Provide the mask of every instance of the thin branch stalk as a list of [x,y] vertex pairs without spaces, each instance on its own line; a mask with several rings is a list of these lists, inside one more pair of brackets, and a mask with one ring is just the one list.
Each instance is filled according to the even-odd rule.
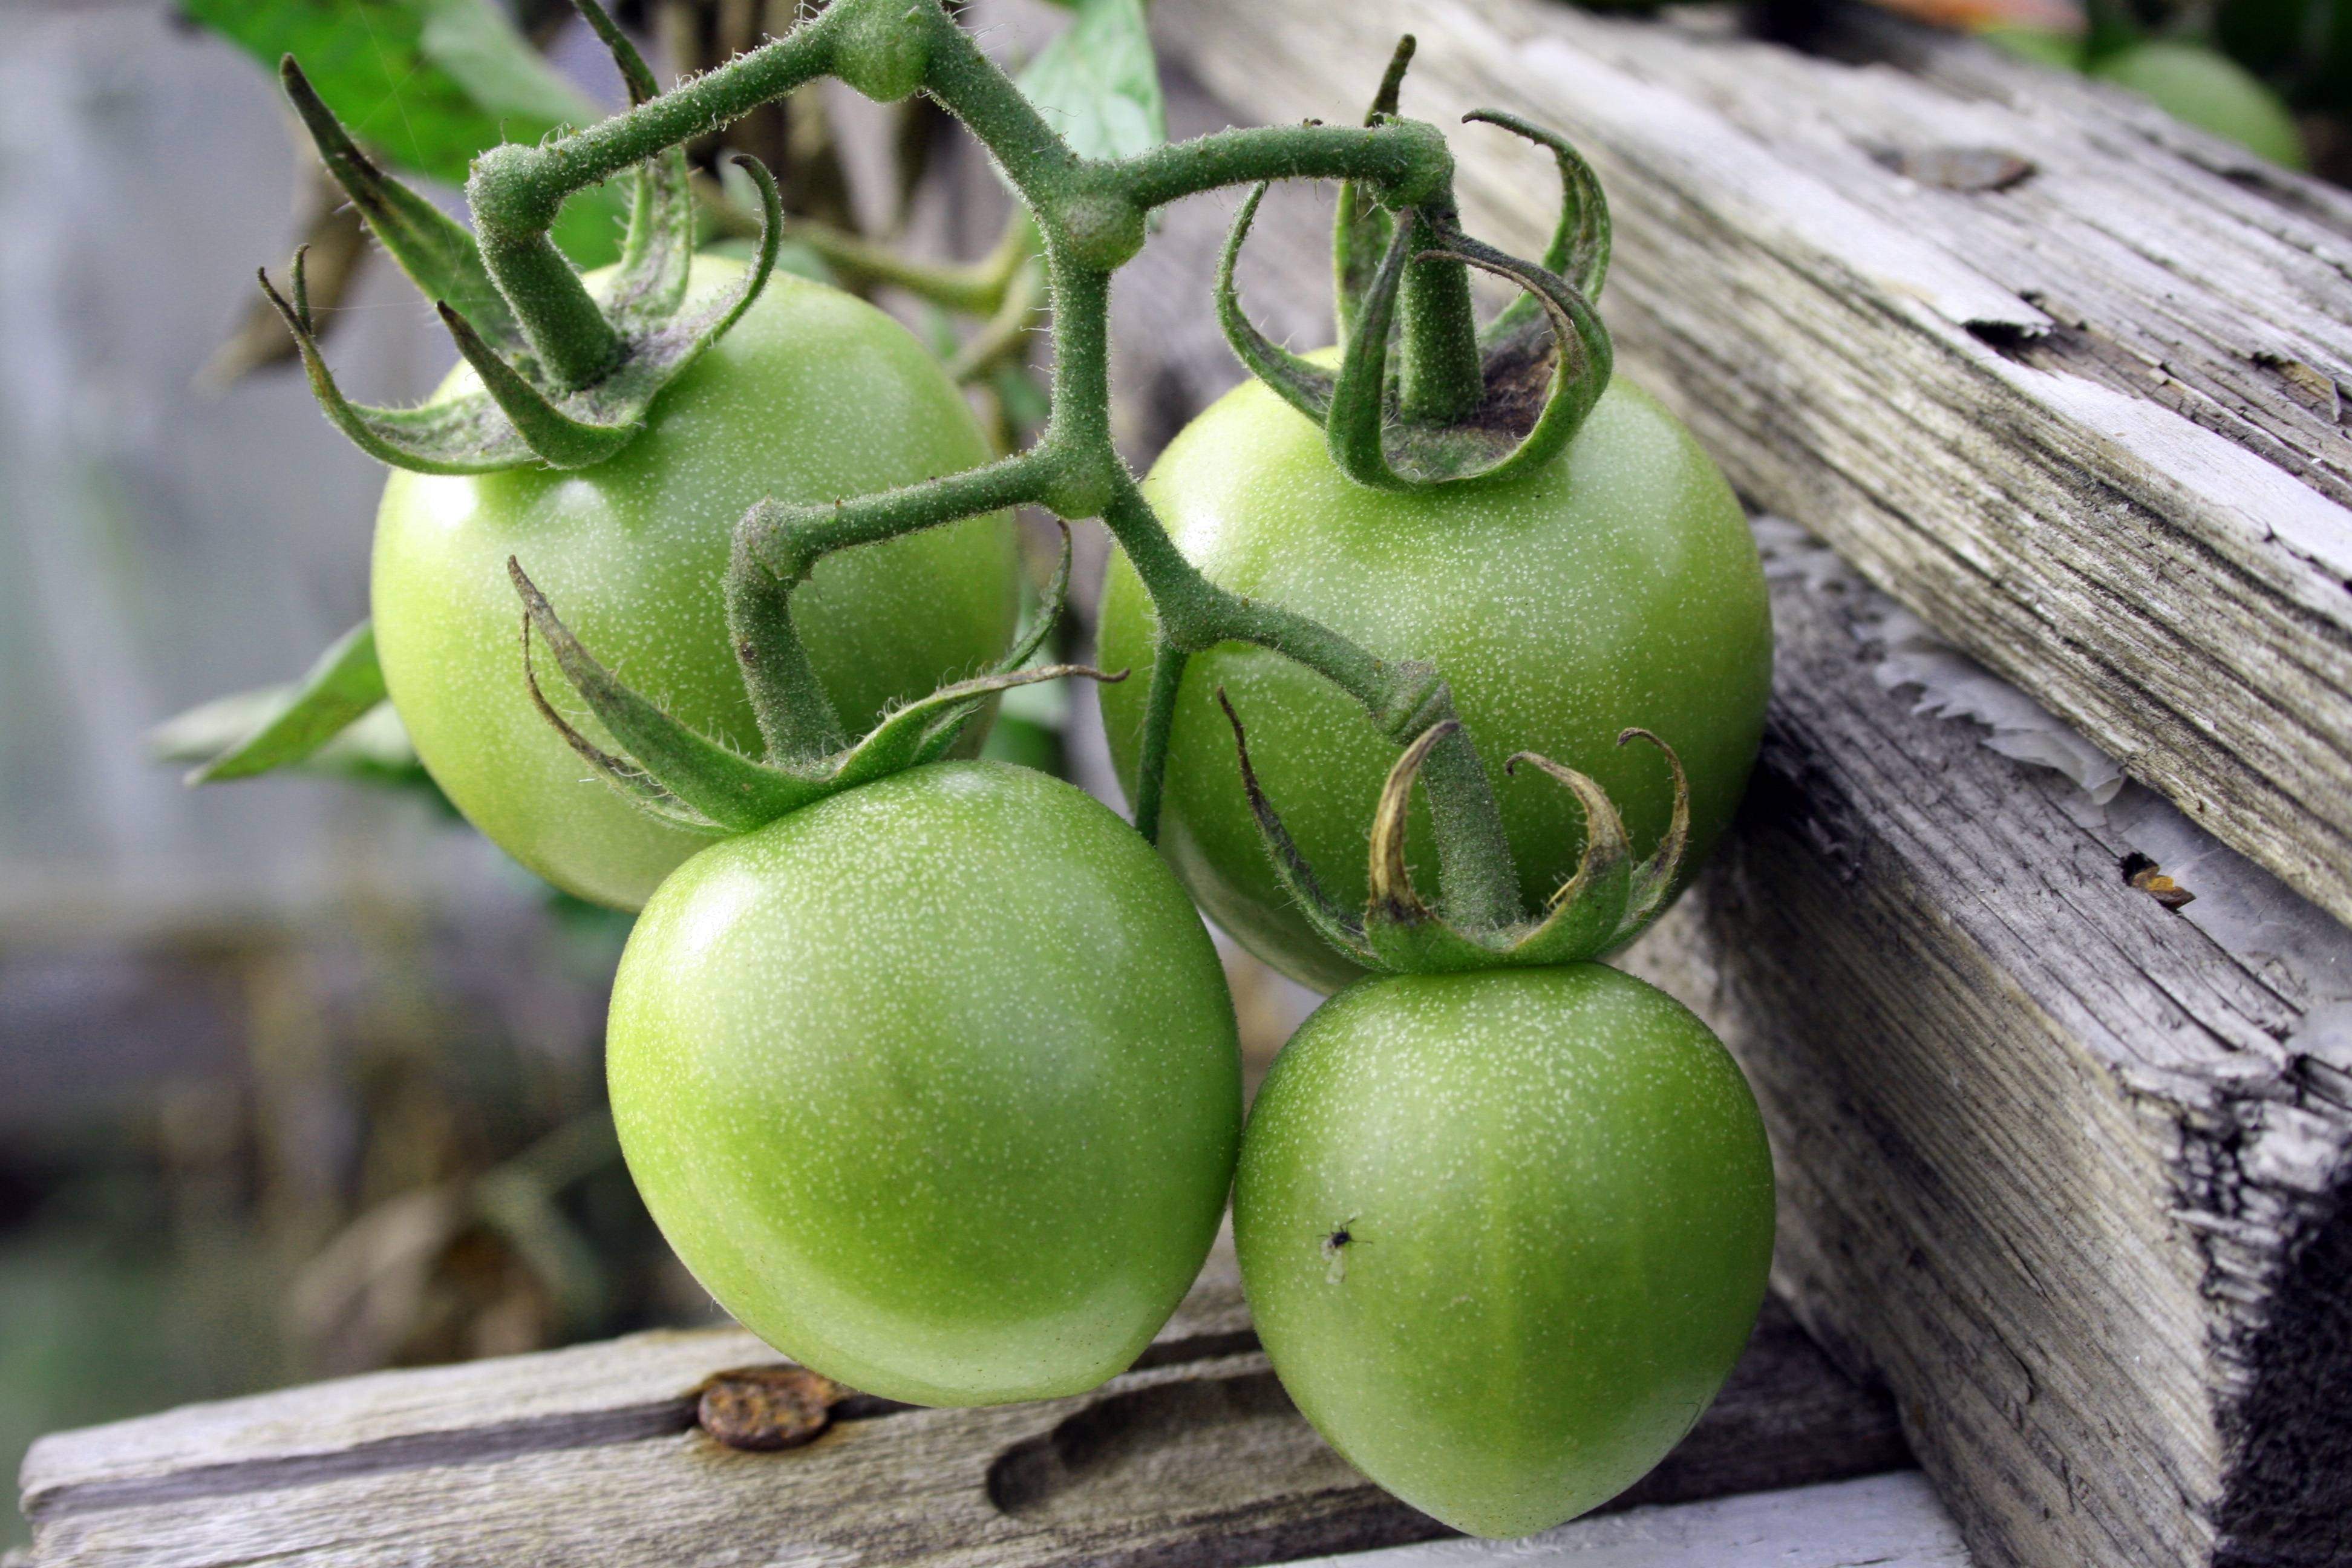
[[[1139,574],[1154,605],[1163,647],[1153,672],[1157,734],[1138,788],[1138,826],[1150,837],[1157,826],[1169,723],[1186,657],[1229,639],[1264,646],[1318,671],[1361,703],[1385,734],[1401,744],[1454,716],[1450,692],[1433,667],[1379,659],[1332,629],[1278,606],[1237,596],[1213,584],[1177,550],[1116,451],[1109,428],[1108,309],[1109,275],[1141,246],[1146,210],[1197,192],[1285,177],[1351,180],[1393,208],[1432,203],[1451,211],[1452,158],[1435,128],[1398,119],[1362,128],[1309,125],[1228,131],[1112,162],[1079,159],[935,0],[840,0],[789,35],[596,127],[534,147],[503,147],[479,160],[467,187],[487,261],[535,343],[565,334],[590,300],[544,234],[565,196],[830,73],[864,90],[925,90],[983,142],[1035,218],[1055,335],[1051,417],[1033,449],[961,474],[825,507],[760,508],[745,520],[739,549],[779,584],[774,605],[743,594],[742,625],[764,659],[761,679],[800,685],[784,595],[825,554],[1018,504],[1043,504],[1066,519],[1101,517]],[[1517,882],[1489,779],[1466,732],[1455,730],[1430,753],[1423,773],[1436,828],[1444,901],[1454,920],[1500,926],[1518,917]],[[569,363],[549,359],[558,375],[592,375],[580,333]],[[919,59],[919,77],[903,82],[890,73],[898,62]],[[801,750],[814,738],[796,735],[778,738]]]

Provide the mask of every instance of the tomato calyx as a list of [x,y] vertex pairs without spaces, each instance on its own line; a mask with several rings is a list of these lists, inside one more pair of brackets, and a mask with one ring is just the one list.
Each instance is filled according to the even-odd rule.
[[1370,834],[1369,897],[1360,918],[1343,911],[1325,889],[1258,784],[1242,721],[1221,687],[1217,698],[1234,731],[1243,786],[1278,879],[1320,936],[1346,956],[1378,974],[1434,973],[1580,963],[1608,952],[1646,923],[1670,897],[1689,837],[1689,793],[1683,765],[1671,745],[1647,729],[1627,728],[1617,738],[1621,746],[1639,738],[1662,751],[1674,778],[1674,804],[1669,829],[1651,857],[1635,859],[1622,817],[1600,784],[1588,775],[1532,752],[1520,752],[1505,763],[1507,773],[1528,763],[1571,790],[1586,814],[1586,841],[1575,873],[1555,891],[1539,916],[1492,925],[1458,921],[1425,904],[1414,887],[1405,858],[1406,827],[1412,787],[1430,752],[1461,726],[1451,718],[1424,730],[1398,758],[1379,796]]
[[[523,604],[522,654],[526,681],[540,713],[602,778],[646,814],[682,829],[715,837],[746,833],[832,795],[944,758],[990,696],[1013,688],[1070,676],[1116,682],[1126,676],[1083,666],[1029,664],[1062,613],[1070,574],[1070,541],[1065,526],[1059,568],[1038,615],[1001,662],[987,674],[945,686],[886,712],[871,731],[853,742],[828,743],[840,727],[819,687],[762,682],[747,668],[747,680],[768,744],[766,756],[756,760],[691,728],[622,682],[577,639],[517,561],[509,557],[509,574]],[[532,649],[534,631],[552,654],[560,671],[624,751],[608,752],[556,710],[541,687]],[[820,710],[780,716],[767,710],[779,700]],[[776,653],[775,631],[790,637],[789,614],[763,642],[768,657]],[[761,570],[740,557],[730,577]],[[746,665],[759,656],[738,643]]]
[[[416,408],[358,405],[343,396],[320,350],[307,295],[304,251],[293,258],[289,300],[262,273],[259,285],[294,337],[314,395],[330,419],[363,450],[391,466],[436,474],[479,474],[538,463],[562,469],[590,467],[616,454],[641,432],[654,397],[735,323],[765,286],[775,264],[783,217],[773,176],[753,158],[737,157],[760,190],[764,216],[757,258],[732,293],[689,311],[684,307],[694,240],[694,211],[684,151],[671,146],[639,164],[621,262],[604,298],[583,310],[502,288],[485,259],[481,241],[362,152],[289,55],[281,64],[281,82],[324,162],[384,248],[429,298],[481,387]],[[605,40],[638,106],[658,96],[652,71],[594,0],[580,0],[580,10]],[[497,159],[486,153],[477,174],[494,177]]]
[[[1234,284],[1234,267],[1267,185],[1255,185],[1236,214],[1217,268],[1214,304],[1229,344],[1249,370],[1291,405],[1324,428],[1334,462],[1353,479],[1375,489],[1403,490],[1508,479],[1549,461],[1564,449],[1607,385],[1613,369],[1613,344],[1594,307],[1609,264],[1612,227],[1604,195],[1589,163],[1559,134],[1505,110],[1472,110],[1464,121],[1499,126],[1551,151],[1563,185],[1560,216],[1541,263],[1518,258],[1465,234],[1448,196],[1390,211],[1366,185],[1343,183],[1334,228],[1335,313],[1343,349],[1338,369],[1274,344],[1241,309]],[[1482,329],[1471,315],[1466,273],[1473,268],[1507,279],[1521,295]],[[1367,126],[1392,121],[1413,39],[1402,39],[1366,119]]]

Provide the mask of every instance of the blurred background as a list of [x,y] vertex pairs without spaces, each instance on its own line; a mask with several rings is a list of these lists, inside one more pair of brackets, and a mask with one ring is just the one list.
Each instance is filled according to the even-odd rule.
[[[391,740],[319,762],[342,777],[278,775],[192,791],[157,753],[156,727],[215,698],[288,680],[366,612],[366,559],[380,469],[321,420],[271,318],[255,316],[253,273],[308,238],[332,360],[359,400],[415,401],[455,356],[407,280],[364,252],[274,89],[263,23],[298,0],[8,0],[0,13],[0,1468],[41,1432],[325,1374],[507,1352],[714,1314],[668,1254],[633,1195],[604,1110],[600,1045],[604,995],[628,920],[558,897],[458,823]],[[819,93],[728,133],[783,171],[796,211],[940,256],[979,257],[997,237],[1004,198],[934,119]],[[2280,157],[2338,165],[2340,83],[2352,74],[2352,5],[2265,1],[2153,8],[2136,21],[2215,60]],[[665,73],[719,60],[791,19],[791,0],[646,0],[622,13]],[[617,76],[562,0],[436,0],[440,14],[477,5],[588,112],[621,102]],[[1939,23],[1985,29],[2063,68],[2117,71],[2095,16],[2054,0],[1912,0]],[[1091,702],[1030,692],[1001,743],[1113,799]],[[1230,963],[1254,1079],[1315,998],[1237,954]],[[1037,0],[971,5],[992,50],[1024,57],[1066,18]],[[1215,387],[1184,387],[1123,412],[1138,462]],[[974,388],[992,424],[1014,439],[1040,411],[1027,372]],[[343,0],[341,26],[383,26],[390,59],[415,0]],[[393,74],[370,134],[398,162],[407,75]],[[948,324],[885,289],[880,297],[934,340]],[[25,1539],[11,1509],[0,1549]]]

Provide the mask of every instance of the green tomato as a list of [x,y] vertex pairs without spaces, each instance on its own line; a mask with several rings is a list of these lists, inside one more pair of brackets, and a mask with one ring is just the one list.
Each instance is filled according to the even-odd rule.
[[[1730,819],[1759,741],[1771,670],[1769,603],[1756,548],[1738,503],[1717,468],[1672,415],[1622,376],[1612,382],[1560,460],[1498,487],[1391,494],[1355,485],[1332,464],[1320,430],[1252,381],[1205,410],[1164,452],[1145,487],[1180,550],[1216,584],[1315,616],[1383,658],[1433,659],[1451,683],[1459,713],[1493,773],[1528,908],[1538,907],[1574,869],[1582,841],[1581,814],[1568,792],[1531,770],[1506,778],[1498,766],[1513,752],[1534,751],[1595,777],[1619,806],[1639,851],[1664,835],[1673,807],[1670,772],[1654,749],[1615,744],[1625,726],[1647,727],[1675,746],[1690,774],[1694,866]],[[1248,730],[1255,771],[1310,864],[1342,906],[1360,910],[1367,894],[1367,833],[1381,786],[1398,752],[1358,705],[1302,666],[1263,649],[1228,643],[1190,661],[1171,731],[1160,844],[1206,913],[1252,952],[1296,979],[1329,992],[1360,973],[1317,937],[1277,885],[1240,784],[1233,735],[1213,698],[1222,683]],[[1151,608],[1125,559],[1113,563],[1102,610],[1101,655],[1108,667],[1150,668]],[[1133,792],[1148,680],[1104,689],[1101,700],[1114,760]],[[1408,840],[1417,876],[1433,870],[1423,803]]]
[[807,1365],[863,1390],[919,1404],[971,1405],[1084,1391],[1130,1364],[1191,1286],[1217,1229],[1240,1136],[1240,1068],[1234,1011],[1213,947],[1179,885],[1127,824],[1074,786],[1018,766],[975,761],[923,767],[831,797],[693,858],[663,884],[639,918],[616,976],[607,1039],[611,1100],[630,1171],[662,1231],[696,1277],[742,1324]]
[[[902,328],[871,306],[826,287],[778,274],[740,321],[658,397],[646,430],[615,458],[586,470],[518,469],[479,476],[391,475],[378,517],[372,589],[376,638],[389,691],[425,767],[455,805],[493,841],[558,887],[592,901],[635,910],[671,869],[710,841],[647,817],[599,782],[531,705],[519,647],[520,608],[505,563],[516,556],[587,647],[686,723],[756,753],[761,741],[725,625],[723,577],[737,521],[761,498],[824,502],[967,468],[990,457],[976,422],[938,363]],[[1002,654],[1015,627],[1019,576],[1013,524],[1000,513],[825,559],[793,597],[793,617],[842,721],[858,733],[887,706],[976,672]],[[604,731],[543,658],[541,682],[559,709],[593,738]],[[740,262],[698,258],[690,298],[706,298],[740,278]],[[462,365],[443,394],[473,384]]]
[[2151,40],[2135,44],[2090,64],[2087,73],[2141,95],[2177,119],[2210,132],[2284,167],[2306,168],[2309,158],[2294,119],[2281,100],[2245,68],[2215,50],[2193,44],[2167,40]]
[[2001,21],[1984,24],[1974,29],[1975,36],[2010,53],[2036,63],[2071,71],[2080,70],[2084,50],[2083,34],[2015,22]]
[[1278,1057],[1251,1111],[1235,1191],[1234,1230],[1245,1292],[1265,1347],[1292,1399],[1335,1448],[1385,1489],[1451,1526],[1481,1536],[1517,1536],[1547,1528],[1603,1503],[1648,1472],[1696,1423],[1738,1357],[1762,1300],[1773,1244],[1773,1176],[1762,1123],[1740,1069],[1700,1021],[1664,994],[1612,969],[1588,965],[1366,980],[1334,997],[1305,1023]]

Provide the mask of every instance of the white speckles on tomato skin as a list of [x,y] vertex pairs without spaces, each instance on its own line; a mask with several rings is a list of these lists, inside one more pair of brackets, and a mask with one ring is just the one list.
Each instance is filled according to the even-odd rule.
[[[380,508],[373,568],[374,627],[389,688],[426,766],[459,809],[518,859],[577,895],[625,909],[640,905],[663,876],[708,841],[654,820],[595,778],[531,706],[518,646],[520,606],[505,568],[515,554],[570,626],[619,676],[698,729],[754,752],[759,739],[726,630],[722,582],[734,525],[762,497],[816,502],[911,482],[984,462],[990,452],[958,391],[913,337],[863,301],[806,281],[778,275],[737,326],[660,395],[649,428],[615,458],[581,473],[530,468],[473,478],[394,473]],[[985,668],[1012,638],[1017,609],[1017,554],[1010,520],[1000,513],[825,560],[793,598],[794,619],[845,722],[860,730],[887,706]],[[592,736],[603,730],[544,659],[541,683],[559,710]],[[692,288],[706,295],[740,276],[740,263],[698,258]],[[465,385],[472,374],[461,366],[445,386]]]
[[[1531,749],[1594,776],[1618,805],[1640,851],[1664,833],[1672,800],[1664,763],[1653,750],[1614,744],[1625,726],[1650,728],[1677,749],[1691,774],[1694,865],[1730,818],[1757,743],[1769,685],[1769,606],[1755,547],[1735,497],[1686,430],[1622,376],[1613,381],[1561,460],[1517,483],[1472,493],[1386,494],[1351,484],[1328,460],[1319,430],[1251,382],[1203,412],[1163,453],[1145,486],[1180,550],[1216,583],[1317,617],[1382,657],[1437,658],[1492,773],[1530,910],[1570,875],[1582,841],[1581,813],[1566,790],[1530,771],[1502,776],[1504,757]],[[1351,701],[1311,671],[1267,650],[1228,644],[1192,660],[1178,706],[1162,815],[1161,847],[1207,913],[1260,957],[1318,989],[1335,989],[1357,973],[1314,936],[1275,880],[1243,798],[1230,731],[1213,697],[1223,683],[1251,735],[1253,763],[1294,837],[1341,905],[1360,909],[1366,894],[1366,831],[1395,749]],[[1120,557],[1106,581],[1101,658],[1146,666],[1149,611],[1138,580]],[[1101,692],[1107,731],[1123,778],[1132,786],[1147,682]],[[1417,876],[1430,872],[1425,805],[1416,801],[1409,843]]]
[[[1338,994],[1304,1025],[1277,1060],[1253,1109],[1235,1191],[1235,1231],[1246,1289],[1262,1338],[1293,1398],[1335,1447],[1406,1501],[1475,1534],[1521,1535],[1595,1507],[1639,1478],[1677,1441],[1734,1363],[1761,1299],[1771,1250],[1773,1180],[1759,1116],[1736,1065],[1693,1016],[1654,988],[1600,965],[1366,981]],[[1322,1242],[1343,1221],[1350,1235],[1344,1277],[1334,1278]]]
[[1207,934],[1170,873],[1118,817],[1068,785],[1026,770],[978,763],[920,769],[827,800],[697,857],[662,887],[639,921],[616,981],[608,1049],[614,1111],[633,1174],[671,1243],[706,1287],[747,1326],[826,1374],[880,1394],[929,1404],[986,1403],[1076,1393],[1128,1365],[1189,1288],[1218,1226],[1239,1136],[1239,1067],[1232,1005]]

